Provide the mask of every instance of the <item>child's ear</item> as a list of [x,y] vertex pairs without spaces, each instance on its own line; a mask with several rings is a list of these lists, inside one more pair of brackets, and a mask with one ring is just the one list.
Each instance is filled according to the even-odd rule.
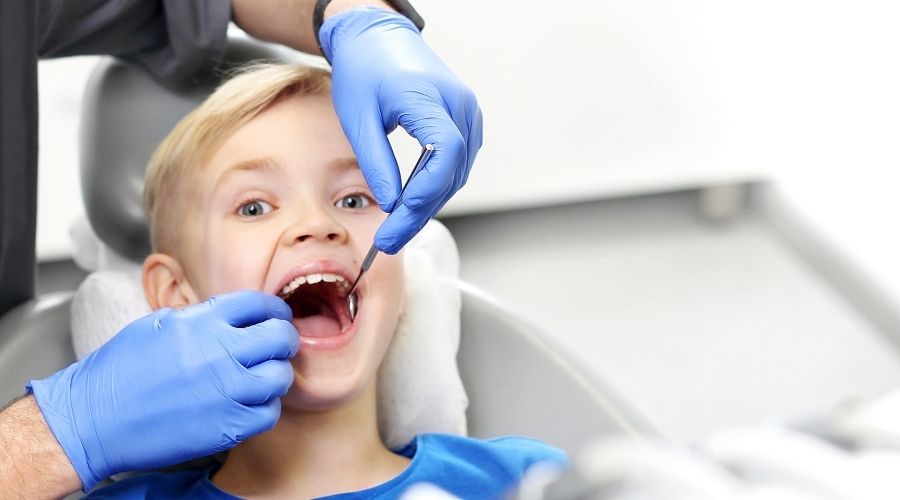
[[153,310],[159,309],[164,307],[179,308],[198,302],[198,299],[187,279],[181,264],[174,258],[166,254],[154,253],[147,257],[143,264],[143,275],[142,280],[146,299]]

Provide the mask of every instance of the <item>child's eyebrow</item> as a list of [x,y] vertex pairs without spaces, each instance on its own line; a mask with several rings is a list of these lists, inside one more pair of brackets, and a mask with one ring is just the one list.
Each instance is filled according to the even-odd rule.
[[360,168],[357,159],[353,157],[346,157],[333,160],[329,163],[328,168],[331,170],[339,172],[343,172],[347,170],[358,169]]
[[[230,177],[239,172],[281,172],[283,167],[270,157],[263,157],[240,161],[228,167],[218,178],[213,189],[214,191]],[[337,174],[350,170],[357,170],[360,168],[356,157],[347,157],[333,160],[327,164],[327,168]]]
[[281,167],[276,161],[269,157],[264,157],[245,160],[236,163],[228,167],[219,177],[214,187],[215,191],[226,179],[239,172],[255,171],[268,172],[277,172],[281,171]]

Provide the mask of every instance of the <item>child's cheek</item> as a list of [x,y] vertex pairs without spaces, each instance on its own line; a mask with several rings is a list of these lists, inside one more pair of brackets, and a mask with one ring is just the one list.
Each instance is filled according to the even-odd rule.
[[216,256],[209,261],[212,265],[210,270],[213,286],[218,289],[212,292],[217,293],[245,289],[259,289],[264,281],[268,258],[273,248],[271,242],[265,241],[262,237],[261,231],[247,224],[240,224],[245,227],[224,226],[220,239],[213,238],[211,253]]
[[350,233],[350,239],[354,244],[362,252],[361,259],[373,241],[376,231],[387,215],[380,212],[366,216],[356,216],[346,221],[345,226]]

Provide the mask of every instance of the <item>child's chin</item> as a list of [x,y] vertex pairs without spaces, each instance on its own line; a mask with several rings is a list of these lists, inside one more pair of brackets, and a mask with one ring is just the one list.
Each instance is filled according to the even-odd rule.
[[282,407],[300,411],[326,411],[341,407],[359,395],[362,389],[359,385],[347,380],[322,380],[317,377],[317,379],[300,381],[296,380],[288,392],[282,399]]

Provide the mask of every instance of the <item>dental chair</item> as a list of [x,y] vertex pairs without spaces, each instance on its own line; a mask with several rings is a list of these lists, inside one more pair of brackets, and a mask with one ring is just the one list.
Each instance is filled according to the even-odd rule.
[[[572,454],[592,438],[613,434],[649,435],[655,432],[596,376],[558,349],[546,335],[517,318],[490,296],[465,283],[459,283],[462,296],[461,339],[456,361],[469,399],[467,418],[469,435],[476,437],[516,434],[535,436]],[[284,53],[247,40],[231,39],[223,60],[212,72],[184,86],[166,86],[155,81],[140,70],[111,58],[101,60],[87,85],[82,116],[81,159],[83,194],[89,223],[104,245],[95,257],[114,269],[117,263],[140,262],[151,247],[141,201],[145,165],[156,145],[175,124],[213,89],[228,68],[257,59],[285,61]],[[37,297],[0,317],[0,405],[21,394],[26,380],[45,377],[75,361],[70,331],[70,309],[73,291]]]

